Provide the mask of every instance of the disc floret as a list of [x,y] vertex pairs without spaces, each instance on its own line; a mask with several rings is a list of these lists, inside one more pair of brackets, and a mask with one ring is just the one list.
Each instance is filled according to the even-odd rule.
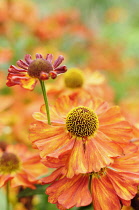
[[18,158],[15,154],[6,152],[4,152],[0,158],[0,173],[11,173],[17,171],[19,169],[20,163]]
[[82,106],[78,106],[80,107],[73,108],[68,114],[66,118],[66,125],[67,129],[71,134],[76,136],[79,137],[86,137],[94,135],[98,128],[99,122],[98,123],[98,118],[94,111],[87,107]]
[[76,88],[80,88],[82,87],[84,83],[84,78],[83,73],[80,69],[74,68],[72,68],[68,70],[68,73],[67,71],[64,78],[65,86],[69,88],[74,88],[72,89]]

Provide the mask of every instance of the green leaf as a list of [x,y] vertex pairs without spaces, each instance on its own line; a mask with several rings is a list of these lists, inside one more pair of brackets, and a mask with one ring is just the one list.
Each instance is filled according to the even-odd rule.
[[33,189],[27,188],[22,191],[18,194],[18,198],[20,198],[34,195],[41,194],[45,194],[46,187],[49,185],[36,185],[36,189]]

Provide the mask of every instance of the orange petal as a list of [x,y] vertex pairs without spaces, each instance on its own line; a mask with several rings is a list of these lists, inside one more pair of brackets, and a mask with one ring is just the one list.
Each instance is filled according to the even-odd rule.
[[97,172],[101,170],[100,169],[105,167],[111,163],[113,162],[113,158],[110,157],[115,157],[120,156],[123,152],[123,151],[120,146],[112,142],[109,142],[109,139],[105,138],[107,137],[105,136],[99,132],[95,137],[86,142],[85,154],[85,158],[87,159],[88,168],[88,172],[92,172],[93,171]]
[[58,133],[60,134],[44,139],[42,139],[35,141],[35,145],[37,146],[40,151],[40,156],[43,158],[47,156],[56,157],[58,158],[58,156],[70,149],[72,148],[74,141],[74,139],[70,139],[68,134],[62,133]]
[[120,108],[118,106],[114,106],[110,108],[105,112],[103,113],[99,116],[99,121],[101,125],[103,125],[112,124],[120,121],[124,119],[120,111]]
[[77,179],[76,175],[75,177],[76,181],[75,183],[74,178],[72,180],[68,180],[69,182],[73,181],[73,185],[69,186],[70,187],[66,190],[59,196],[58,201],[61,204],[65,207],[69,209],[70,208],[74,206],[78,207],[82,206],[86,206],[90,204],[92,201],[91,195],[89,191],[88,184],[89,180],[88,176],[83,176]]
[[94,210],[120,210],[121,207],[120,202],[117,195],[116,194],[114,189],[112,185],[107,177],[108,176],[103,176],[100,178],[95,178],[95,176],[92,180],[91,186],[92,190],[92,195]]
[[20,173],[16,174],[16,176],[14,177],[15,178],[11,180],[11,187],[23,186],[28,187],[32,189],[35,189],[36,188],[34,184],[32,183],[34,182],[30,182],[27,177],[27,175]]
[[132,136],[131,132],[132,130],[132,129],[129,123],[125,121],[120,121],[122,122],[119,122],[112,124],[101,126],[100,124],[99,128],[99,132],[100,131],[106,135],[113,141],[121,143],[129,142]]
[[130,152],[130,153],[119,157],[114,159],[114,161],[112,165],[110,166],[113,168],[117,171],[121,172],[132,173],[133,176],[133,173],[138,173],[139,171],[139,155],[138,151],[133,153]]
[[54,181],[61,176],[62,172],[62,167],[59,168],[51,173],[50,175],[41,179],[41,180],[43,183],[44,184],[48,184]]
[[55,182],[50,186],[46,189],[46,193],[50,196],[49,197],[48,199],[50,203],[58,203],[64,207],[69,209],[70,208],[74,206],[78,206],[77,207],[81,206],[85,206],[91,203],[91,196],[88,187],[88,176],[84,176],[78,175],[79,176],[75,176],[71,179],[66,178],[66,177]]
[[31,90],[33,90],[34,89],[37,82],[37,80],[33,78],[29,77],[28,76],[28,80],[21,79],[20,83],[21,81],[21,86],[26,89]]
[[14,178],[13,176],[7,175],[1,175],[0,178],[0,188],[4,186],[8,181]]
[[87,164],[85,156],[83,143],[81,138],[76,140],[75,139],[75,143],[73,149],[72,148],[71,152],[67,166],[68,168],[67,177],[70,178],[74,176],[74,174],[85,173],[88,171],[87,168]]
[[[115,190],[117,195],[121,198],[125,200],[130,200],[134,197],[137,192],[137,183],[135,186],[134,178],[134,174],[130,174],[129,172],[129,176],[128,178],[128,174],[124,173],[119,173],[121,172],[116,173],[116,172],[109,169],[108,171],[107,169],[107,175],[113,186]],[[138,179],[139,181],[139,177],[138,175]]]
[[34,146],[36,141],[46,139],[51,137],[58,136],[60,134],[61,136],[62,132],[64,136],[65,130],[63,127],[64,126],[57,126],[47,125],[41,122],[37,121],[36,122],[31,124],[30,131],[30,139],[32,142]]

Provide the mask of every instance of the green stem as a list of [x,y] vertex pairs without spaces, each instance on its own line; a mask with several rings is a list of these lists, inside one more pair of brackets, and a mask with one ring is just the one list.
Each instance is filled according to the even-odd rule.
[[41,87],[42,91],[45,104],[46,112],[47,116],[48,124],[51,125],[50,114],[49,110],[49,106],[46,92],[45,85],[43,80],[40,80]]
[[6,185],[6,202],[7,206],[6,204],[6,210],[10,210],[9,201],[9,194],[10,182],[8,181]]

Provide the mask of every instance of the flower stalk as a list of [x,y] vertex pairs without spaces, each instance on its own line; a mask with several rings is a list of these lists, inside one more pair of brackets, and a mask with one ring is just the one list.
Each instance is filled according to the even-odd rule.
[[6,185],[6,210],[10,210],[9,199],[9,191],[10,185],[9,180]]
[[47,116],[48,124],[51,125],[50,114],[48,100],[47,96],[46,91],[45,85],[43,80],[40,80],[41,87],[42,91],[45,104],[46,112]]

